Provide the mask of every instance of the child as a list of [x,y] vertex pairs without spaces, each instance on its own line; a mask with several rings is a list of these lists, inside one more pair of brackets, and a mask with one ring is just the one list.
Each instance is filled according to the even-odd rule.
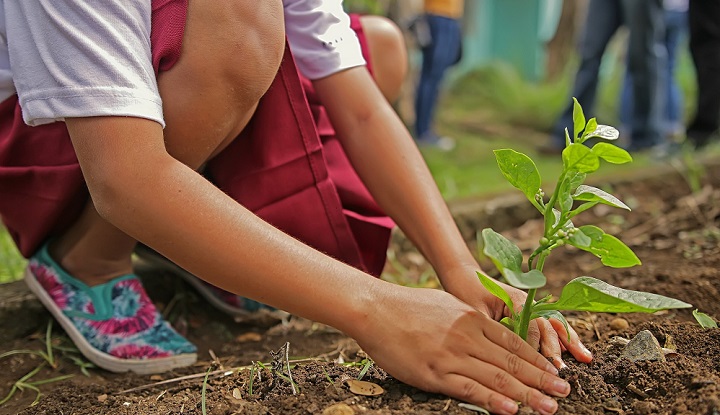
[[[454,396],[501,413],[515,413],[518,400],[544,413],[553,413],[558,405],[540,391],[563,397],[570,391],[547,360],[495,321],[505,314],[504,304],[484,290],[474,274],[479,268],[462,239],[409,134],[371,79],[339,1],[245,1],[169,0],[86,3],[72,0],[23,2],[5,0],[0,11],[0,120],[0,213],[23,254],[32,256],[25,280],[89,359],[108,370],[150,373],[187,365],[195,360],[195,348],[162,320],[131,270],[130,255],[138,240],[214,286],[337,328],[352,336],[388,373],[412,385]],[[400,287],[368,276],[379,261],[375,244],[389,225],[351,176],[330,174],[348,169],[325,155],[302,86],[289,53],[283,51],[283,11],[287,22],[287,33],[301,70],[311,80],[320,103],[314,110],[326,112],[345,153],[372,196],[414,242],[434,266],[446,291]],[[561,323],[538,321],[534,343],[560,368],[561,344],[581,361],[592,359],[573,332],[568,343]],[[525,294],[506,287],[518,305]],[[202,168],[227,194],[196,172]],[[287,234],[312,240],[314,249]]]

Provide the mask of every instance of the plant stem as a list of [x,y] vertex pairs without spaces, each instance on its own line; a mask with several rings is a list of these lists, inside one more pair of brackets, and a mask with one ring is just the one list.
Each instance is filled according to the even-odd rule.
[[523,340],[527,340],[527,337],[530,319],[532,311],[532,307],[537,289],[529,289],[526,300],[521,312],[520,316],[520,320],[518,326],[518,334]]

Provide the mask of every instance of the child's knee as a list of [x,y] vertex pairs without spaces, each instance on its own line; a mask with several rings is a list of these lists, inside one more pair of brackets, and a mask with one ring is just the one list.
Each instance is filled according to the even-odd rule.
[[243,1],[194,0],[189,2],[188,14],[181,55],[177,63],[169,70],[162,73],[158,79],[166,124],[165,135],[167,148],[173,156],[194,167],[198,166],[224,146],[244,128],[262,96],[270,86],[276,74],[283,56],[285,42],[282,4],[280,0]]
[[369,50],[376,81],[381,90],[388,100],[393,101],[397,96],[407,73],[407,52],[403,33],[396,24],[387,18],[379,16],[362,16],[361,21],[368,42]]

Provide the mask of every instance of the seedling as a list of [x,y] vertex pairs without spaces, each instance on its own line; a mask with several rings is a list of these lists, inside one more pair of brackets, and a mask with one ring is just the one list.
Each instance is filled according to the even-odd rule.
[[[526,155],[510,149],[495,150],[496,160],[504,176],[513,186],[522,191],[530,202],[544,217],[544,231],[537,247],[529,257],[524,268],[522,251],[506,238],[489,228],[482,230],[483,253],[491,259],[509,285],[527,291],[528,296],[519,313],[508,294],[492,279],[478,272],[479,279],[487,289],[505,303],[512,315],[500,321],[526,341],[530,321],[537,318],[555,318],[562,322],[569,334],[567,322],[560,311],[583,311],[616,313],[635,312],[651,313],[659,310],[692,307],[687,303],[660,295],[622,289],[588,276],[577,277],[566,285],[557,301],[551,302],[551,295],[535,301],[537,289],[546,285],[546,277],[542,271],[548,257],[554,249],[568,244],[599,257],[603,265],[616,268],[630,267],[642,264],[632,250],[617,238],[592,225],[576,227],[571,220],[577,215],[599,204],[630,210],[628,206],[614,196],[600,189],[583,184],[588,174],[595,172],[600,166],[601,160],[614,164],[624,164],[632,161],[630,154],[623,149],[610,143],[618,138],[618,131],[611,126],[599,125],[594,117],[587,121],[580,105],[574,97],[574,131],[572,136],[565,130],[566,145],[562,153],[563,167],[553,193],[547,199],[541,187],[541,177],[533,161]],[[603,139],[591,147],[586,144],[589,139]]]
[[693,315],[696,320],[702,327],[707,329],[710,328],[718,328],[717,324],[713,318],[707,314],[699,311],[697,309],[693,311]]

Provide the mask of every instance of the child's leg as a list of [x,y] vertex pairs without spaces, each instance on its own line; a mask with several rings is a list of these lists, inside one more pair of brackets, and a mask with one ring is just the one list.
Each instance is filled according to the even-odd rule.
[[372,64],[373,76],[380,90],[389,102],[394,102],[398,97],[404,80],[407,74],[408,60],[403,34],[394,22],[384,17],[368,15],[359,17],[367,44],[367,48],[369,52],[369,60]]
[[[244,2],[216,2],[205,0],[196,0],[189,2],[182,54],[176,64],[169,70],[160,74],[158,79],[166,123],[165,140],[168,152],[177,159],[196,169],[232,141],[247,123],[253,112],[259,99],[273,80],[283,53],[283,34],[277,28],[282,26],[282,15],[279,2],[248,3]],[[131,272],[130,255],[136,242],[100,217],[90,201],[79,218],[64,234],[58,237],[51,248],[51,253],[70,274],[91,286],[103,283],[117,276]]]
[[[130,256],[136,242],[100,217],[92,203],[88,202],[79,217],[63,232],[56,236],[51,250],[41,247],[30,260],[25,281],[63,327],[84,355],[99,367],[113,371],[160,372],[192,364],[196,359],[196,348],[170,326],[149,299],[137,277],[131,273]],[[210,0],[192,0],[187,11],[187,27],[182,36],[182,53],[174,66],[160,73],[158,81],[167,125],[164,135],[167,152],[184,163],[197,169],[238,135],[251,116],[260,98],[270,85],[279,66],[283,51],[282,13],[281,2],[214,2]],[[184,7],[188,4],[180,1],[162,4]],[[170,13],[164,18],[176,23],[178,16]]]

